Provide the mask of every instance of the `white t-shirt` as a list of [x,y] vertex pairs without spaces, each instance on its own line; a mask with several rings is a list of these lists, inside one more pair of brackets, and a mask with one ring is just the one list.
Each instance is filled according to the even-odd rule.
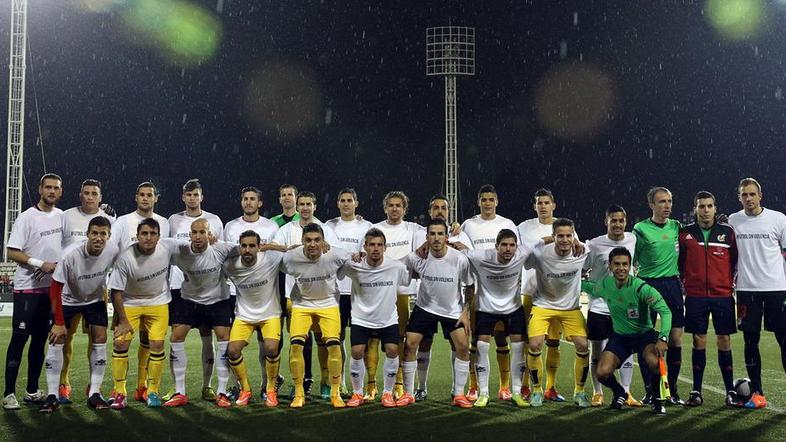
[[176,246],[175,240],[168,238],[160,239],[152,255],[145,255],[139,252],[137,246],[129,247],[122,252],[116,261],[109,279],[109,289],[123,291],[122,298],[125,306],[157,306],[167,304],[171,301],[168,280],[171,256]]
[[[223,240],[233,244],[239,244],[240,235],[247,230],[251,230],[257,233],[260,237],[260,244],[266,244],[272,241],[275,234],[279,227],[276,223],[260,215],[257,221],[253,222],[246,222],[242,216],[227,223],[223,232]],[[231,296],[236,296],[236,289],[232,283],[228,281]]]
[[382,263],[376,267],[371,267],[365,259],[359,263],[348,261],[344,266],[342,271],[352,283],[352,306],[351,310],[352,324],[373,329],[379,329],[399,323],[396,302],[397,302],[397,286],[409,285],[410,279],[409,273],[402,262],[384,257]]
[[428,312],[436,315],[453,319],[458,319],[462,312],[463,298],[461,291],[462,284],[471,286],[474,282],[467,256],[449,247],[446,254],[441,258],[437,258],[430,254],[426,259],[421,259],[414,253],[410,253],[405,259],[407,268],[418,273],[421,281],[416,298],[416,305]]
[[86,235],[89,223],[95,216],[102,216],[110,220],[110,222],[114,222],[116,218],[106,214],[103,210],[99,208],[97,213],[91,214],[85,214],[79,206],[68,209],[63,212],[62,221],[63,232],[62,235],[62,247],[64,249],[77,242],[82,242],[86,239]]
[[522,243],[518,238],[519,232],[517,227],[510,219],[497,215],[492,220],[485,220],[479,215],[472,216],[472,218],[465,220],[461,227],[461,231],[465,233],[470,238],[473,248],[477,250],[481,250],[494,249],[496,244],[496,237],[502,229],[508,229],[514,232],[517,236],[517,242]]
[[[223,224],[219,217],[207,211],[203,211],[199,216],[195,217],[187,215],[185,211],[171,215],[169,219],[169,237],[179,240],[189,240],[191,224],[198,219],[203,219],[207,220],[212,234],[217,238],[222,238],[223,234]],[[184,277],[180,268],[173,267],[170,273],[170,290],[177,290],[182,288]]]
[[243,264],[240,256],[232,257],[224,263],[224,271],[233,284],[237,291],[235,313],[237,318],[249,323],[256,323],[272,318],[281,316],[282,310],[280,305],[278,287],[278,274],[284,254],[276,251],[257,252],[257,261],[252,267],[247,267]]
[[[375,223],[373,227],[380,229],[385,234],[386,242],[386,248],[385,257],[393,259],[402,259],[422,244],[418,244],[416,238],[417,231],[426,231],[423,227],[415,223],[407,221],[402,221],[397,225],[389,224],[387,220]],[[400,294],[415,294],[418,290],[417,282],[413,279],[407,287],[402,286],[398,289]]]
[[[350,221],[345,221],[338,217],[324,223],[333,230],[342,248],[352,253],[361,252],[365,235],[372,226],[370,222],[363,220],[354,219]],[[340,278],[338,281],[339,290],[341,295],[350,295],[352,286],[352,281],[346,278]]]
[[286,251],[282,264],[284,271],[295,279],[296,285],[291,294],[293,307],[312,308],[320,309],[338,306],[338,291],[336,283],[338,270],[352,257],[350,253],[338,247],[331,248],[328,252],[323,254],[315,261],[311,261],[305,256],[303,246]]
[[[544,237],[553,236],[553,224],[542,224],[538,218],[532,218],[524,221],[518,225],[519,242],[525,244],[532,244],[536,243]],[[526,287],[527,280],[535,277],[535,273],[534,269],[527,268],[522,273],[521,287]],[[578,233],[574,231],[574,237],[578,240],[579,238]]]
[[494,314],[509,314],[522,307],[519,285],[522,269],[526,260],[532,251],[531,246],[519,246],[513,258],[507,263],[500,263],[495,249],[478,250],[470,251],[466,253],[476,280],[476,291],[478,311]]
[[729,217],[729,223],[735,230],[738,253],[736,285],[736,290],[747,291],[786,291],[786,274],[784,270],[784,259],[781,251],[786,245],[786,215],[774,210],[763,208],[762,212],[755,216],[747,216],[744,211],[736,212]]
[[[273,243],[289,247],[302,244],[302,238],[303,226],[300,225],[301,220],[293,220],[278,229],[272,241]],[[333,231],[316,218],[312,218],[312,222],[318,224],[323,228],[324,240],[332,247],[342,247]],[[286,275],[285,282],[285,297],[290,298],[295,285],[295,279],[290,275]]]
[[541,242],[534,249],[527,261],[527,266],[536,269],[537,290],[533,298],[533,305],[542,308],[564,311],[578,309],[581,290],[582,269],[589,254],[589,247],[585,245],[585,252],[579,257],[573,257],[572,252],[565,256],[557,255],[554,243],[547,245]]
[[[46,262],[56,263],[60,260],[62,252],[62,210],[55,208],[48,212],[40,211],[37,206],[33,206],[21,213],[14,223],[8,239],[7,247],[19,250],[32,258],[39,259]],[[40,280],[36,280],[33,276],[37,268],[26,264],[19,264],[14,275],[14,290],[25,290],[49,287],[51,282],[51,274],[45,274]]]
[[[597,282],[610,275],[609,268],[609,254],[611,250],[617,247],[624,247],[634,256],[636,241],[636,236],[630,232],[624,232],[624,238],[619,241],[612,240],[606,235],[602,235],[587,241],[590,252],[584,265],[586,269],[590,269],[589,281]],[[589,306],[589,311],[599,314],[610,315],[607,303],[603,298],[597,297],[590,297]]]
[[210,305],[229,298],[229,290],[224,273],[222,271],[223,264],[230,252],[236,249],[237,245],[225,242],[218,242],[212,245],[208,245],[205,251],[198,253],[194,252],[189,241],[178,240],[177,245],[172,256],[173,271],[176,267],[185,275],[181,287],[181,298],[205,305]]
[[87,252],[86,243],[82,242],[71,246],[57,266],[52,278],[56,281],[64,284],[62,295],[62,304],[69,306],[82,306],[104,300],[104,294],[106,289],[107,275],[119,253],[116,242],[108,242],[100,255],[92,256]]
[[[146,218],[135,211],[120,217],[113,223],[112,230],[112,239],[117,242],[119,250],[124,250],[132,244],[137,242],[137,228],[140,222]],[[160,230],[160,239],[168,238],[170,229],[168,220],[160,215],[153,213],[152,218],[156,220],[159,224]]]

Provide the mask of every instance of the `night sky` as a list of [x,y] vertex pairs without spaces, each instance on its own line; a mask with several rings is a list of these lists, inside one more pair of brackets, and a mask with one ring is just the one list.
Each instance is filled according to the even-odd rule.
[[[463,219],[476,213],[474,195],[480,185],[492,182],[500,192],[499,213],[518,222],[534,216],[530,197],[538,187],[548,187],[557,195],[558,215],[574,218],[584,238],[603,233],[602,212],[612,202],[625,206],[632,220],[650,215],[644,195],[652,185],[665,185],[674,192],[675,217],[689,212],[694,192],[704,189],[716,193],[721,212],[737,212],[736,185],[741,177],[754,176],[763,183],[764,205],[784,211],[783,141],[786,134],[786,65],[786,1],[734,0],[739,4],[760,5],[760,19],[745,38],[728,37],[710,22],[710,0],[647,3],[591,1],[406,1],[364,2],[227,0],[177,1],[180,6],[214,18],[220,29],[217,49],[199,62],[185,61],[162,49],[163,42],[146,40],[144,26],[156,26],[157,20],[129,26],[129,11],[151,3],[143,0],[30,0],[28,25],[33,67],[28,64],[25,174],[32,193],[43,170],[33,94],[37,92],[47,171],[59,173],[66,181],[62,209],[77,205],[78,184],[87,177],[104,182],[104,199],[124,214],[134,209],[133,194],[137,183],[151,178],[163,193],[156,211],[165,216],[181,210],[180,187],[188,178],[199,177],[205,188],[204,209],[218,214],[226,222],[240,214],[238,190],[251,184],[263,190],[267,215],[278,214],[277,186],[286,181],[319,195],[318,218],[336,217],[335,194],[343,186],[355,187],[361,199],[360,213],[372,222],[383,219],[381,199],[388,190],[400,189],[411,195],[410,217],[425,212],[429,196],[442,190],[444,162],[444,80],[425,76],[425,28],[450,24],[476,27],[476,75],[458,80],[458,136]],[[5,1],[0,12],[2,66],[0,115],[7,119],[9,4]]]

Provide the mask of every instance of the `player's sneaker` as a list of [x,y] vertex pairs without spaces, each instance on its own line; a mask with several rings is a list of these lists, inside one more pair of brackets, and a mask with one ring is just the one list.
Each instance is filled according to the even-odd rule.
[[546,400],[558,402],[564,402],[565,400],[564,396],[563,396],[559,393],[558,392],[555,387],[552,387],[545,391],[544,397]]
[[387,408],[395,407],[398,405],[393,397],[392,392],[383,392],[381,399],[381,404],[382,402],[383,407],[389,407]]
[[111,400],[110,408],[114,410],[120,410],[126,408],[127,402],[125,395],[121,393],[113,392]]
[[766,397],[761,394],[757,393],[753,393],[750,399],[744,405],[745,408],[752,409],[758,409],[765,408],[767,405]]
[[[358,393],[353,393],[353,394],[350,399],[346,402],[346,406],[348,407],[352,407],[352,408],[360,406],[363,402],[363,395]],[[394,405],[395,407],[395,402]]]
[[177,391],[173,388],[170,388],[167,392],[167,393],[162,396],[161,397],[162,401],[166,402],[170,400],[176,393],[177,395]]
[[150,408],[159,408],[163,405],[160,397],[157,393],[153,392],[149,392],[147,396],[147,407]]
[[530,400],[532,391],[531,390],[528,386],[522,386],[521,391],[521,395],[524,399],[528,401]]
[[342,383],[340,386],[340,392],[339,394],[344,398],[350,397],[351,395],[348,390],[345,384]]
[[147,398],[147,387],[145,386],[140,386],[142,387],[137,387],[137,388],[134,393],[134,400],[140,402],[146,402]]
[[540,391],[533,391],[531,395],[530,403],[532,407],[539,407],[543,406],[544,398],[544,393]]
[[232,404],[232,402],[229,398],[225,393],[219,393],[215,399],[215,403],[218,407],[223,408],[230,408]]
[[487,395],[481,394],[474,403],[473,406],[475,407],[482,408],[487,406],[489,402],[489,396]]
[[41,404],[45,402],[47,398],[46,394],[40,389],[33,393],[27,392],[23,399],[24,403],[29,404]]
[[39,411],[44,412],[50,413],[56,411],[60,404],[57,395],[48,395],[44,403],[40,406]]
[[725,402],[727,406],[736,407],[744,407],[746,401],[743,400],[735,391],[731,390],[731,391],[727,392]]
[[408,406],[415,403],[416,401],[413,395],[409,393],[405,392],[403,395],[396,400],[396,406],[399,407],[403,407]]
[[[227,395],[231,401],[236,401],[240,393],[240,388],[237,386],[233,386],[227,391]],[[261,393],[265,393],[265,387],[262,387]]]
[[402,384],[395,384],[393,392],[394,398],[398,398],[404,395],[404,389]]
[[473,401],[471,401],[464,395],[460,395],[458,396],[454,396],[452,402],[453,405],[462,408],[472,408],[473,406]]
[[376,395],[377,397],[378,391],[376,385],[376,383],[371,383],[367,385],[366,395],[365,393],[364,397],[364,401],[367,402],[372,402],[376,400]]
[[188,397],[185,395],[180,393],[176,393],[170,397],[170,399],[165,401],[163,405],[166,407],[178,407],[183,406],[188,404]]
[[331,398],[331,388],[329,385],[325,384],[320,384],[320,398],[324,400],[327,400]]
[[87,399],[87,404],[92,408],[97,410],[110,408],[106,400],[102,397],[100,393],[95,393]]
[[652,403],[653,397],[652,393],[648,392],[647,392],[640,402],[644,405],[651,405]]
[[303,383],[304,393],[305,393],[305,397],[307,397],[311,396],[312,387],[314,382],[312,378],[305,378]]
[[690,407],[701,406],[703,403],[703,397],[701,392],[699,391],[694,391],[696,390],[690,392],[690,394],[689,398],[685,403],[686,406],[692,406]]
[[276,393],[278,393],[280,389],[284,384],[285,383],[285,379],[282,375],[278,375],[276,381],[275,385],[275,389]]
[[216,394],[214,390],[211,386],[207,386],[202,388],[202,398],[203,400],[212,402],[216,400],[217,399]]
[[330,398],[331,402],[331,405],[335,408],[345,408],[346,404],[339,394],[335,395]]
[[417,389],[415,392],[414,396],[417,402],[418,401],[422,401],[426,400],[428,395],[427,390],[421,389]]
[[252,396],[252,392],[250,391],[241,391],[238,396],[239,397],[235,400],[235,404],[238,406],[243,407],[247,406],[250,401]]
[[67,384],[60,384],[58,388],[58,401],[62,404],[69,404],[72,402],[70,398],[71,394],[71,386]]
[[278,406],[279,402],[277,398],[277,393],[274,391],[270,391],[272,392],[267,393],[265,400],[265,405],[268,407],[274,407]]
[[627,394],[626,405],[630,407],[634,407],[638,408],[643,406],[642,402],[641,402],[637,400],[628,392]]
[[512,395],[511,390],[508,388],[500,388],[498,392],[498,399],[503,401],[507,401],[511,399]]
[[575,405],[581,408],[586,408],[590,407],[590,403],[588,397],[587,398],[587,393],[582,391],[583,392],[580,392],[574,393],[573,401]]
[[473,402],[478,399],[479,394],[477,388],[471,388],[465,396],[466,399]]
[[657,416],[662,416],[666,415],[665,400],[659,399],[653,397],[651,405],[652,413]]
[[14,393],[12,393],[4,397],[3,402],[3,408],[7,410],[17,410],[21,408],[19,403]]
[[682,401],[679,396],[676,392],[669,397],[666,401],[667,404],[670,405],[684,406],[686,402]]
[[290,408],[301,408],[304,406],[305,402],[305,397],[303,396],[295,396],[292,400],[290,404]]
[[521,394],[517,393],[512,395],[511,400],[513,402],[519,407],[522,408],[530,407],[531,405]]
[[602,407],[604,404],[604,395],[601,393],[595,393],[592,398],[591,401],[591,406],[594,407]]
[[[618,396],[615,395],[612,400],[609,406],[610,411],[611,410],[621,410],[624,406],[626,403],[626,397],[622,395]],[[601,404],[602,406],[602,401]]]

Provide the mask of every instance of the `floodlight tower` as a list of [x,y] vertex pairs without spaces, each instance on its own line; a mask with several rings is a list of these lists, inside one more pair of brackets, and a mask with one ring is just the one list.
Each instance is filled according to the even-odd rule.
[[15,263],[8,262],[6,245],[13,225],[20,213],[22,204],[24,117],[25,97],[26,44],[27,34],[27,0],[11,0],[12,8],[10,38],[10,59],[8,119],[7,164],[5,207],[5,218],[3,242],[3,258],[2,271],[13,270]]
[[456,113],[457,87],[456,80],[458,75],[469,76],[475,76],[475,30],[471,27],[449,26],[427,28],[426,39],[426,76],[441,75],[445,77],[445,194],[450,205],[449,222],[457,222],[458,196],[458,171]]

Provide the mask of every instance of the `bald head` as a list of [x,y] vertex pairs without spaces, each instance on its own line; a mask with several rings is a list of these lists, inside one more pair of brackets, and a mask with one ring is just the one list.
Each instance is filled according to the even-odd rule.
[[207,220],[201,218],[192,222],[190,232],[191,247],[194,252],[199,253],[207,249],[209,242],[210,226]]

